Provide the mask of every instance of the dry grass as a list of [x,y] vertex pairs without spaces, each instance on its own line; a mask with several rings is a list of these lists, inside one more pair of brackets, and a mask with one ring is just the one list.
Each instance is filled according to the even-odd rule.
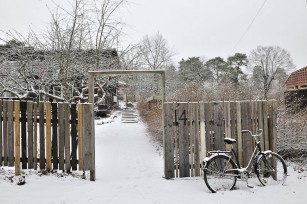
[[162,120],[161,122],[162,117],[162,113],[161,104],[153,104],[150,109],[148,103],[144,100],[140,100],[138,101],[138,105],[137,107],[141,118],[143,122],[147,125],[147,129],[154,141],[157,141],[162,147],[163,141],[163,133]]

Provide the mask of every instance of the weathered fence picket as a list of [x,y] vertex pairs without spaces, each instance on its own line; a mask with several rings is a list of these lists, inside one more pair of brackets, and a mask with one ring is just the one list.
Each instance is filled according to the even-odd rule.
[[60,103],[58,104],[59,120],[59,124],[58,122],[59,128],[59,170],[64,170],[64,148],[65,130],[65,126],[64,115],[65,117],[64,108],[64,103]]
[[15,119],[14,123],[15,127],[15,173],[16,175],[20,175],[20,116],[20,101],[15,101],[14,105],[15,115]]
[[198,168],[200,165],[200,152],[201,154],[200,147],[200,137],[199,130],[200,132],[199,113],[199,104],[197,103],[195,104],[194,105],[194,114],[195,118],[194,123],[194,147],[193,151],[194,155],[194,175],[196,176],[200,176],[200,168]]
[[174,138],[172,137],[174,121],[173,120],[173,115],[174,109],[173,111],[174,106],[172,105],[170,105],[164,104],[165,108],[164,107],[165,112],[165,116],[164,118],[165,130],[164,128],[165,134],[164,143],[165,147],[164,158],[165,171],[164,174],[166,179],[173,178],[174,176],[174,172],[175,168],[174,163],[174,146],[175,136]]
[[2,121],[3,129],[3,164],[4,166],[8,166],[8,159],[7,161],[8,155],[8,148],[7,144],[8,138],[7,140],[8,135],[7,132],[8,134],[7,125],[7,101],[3,101],[3,123]]
[[27,124],[28,144],[28,168],[30,169],[34,168],[34,160],[33,137],[33,102],[31,101],[27,101]]
[[176,123],[178,124],[179,134],[178,138],[179,142],[179,147],[178,145],[179,151],[179,173],[180,177],[186,177],[190,176],[190,172],[189,153],[189,147],[190,147],[189,143],[188,114],[188,104],[186,103],[178,103],[177,109],[178,115],[177,113]]
[[12,100],[10,100],[7,102],[8,118],[8,152],[9,166],[14,166],[14,131],[13,116],[14,108],[13,110],[14,105]]
[[57,112],[58,108],[57,107],[57,103],[53,103],[51,104],[52,108],[52,151],[53,165],[53,169],[58,169],[58,163],[59,165],[58,156],[58,126],[57,128],[58,120],[58,116]]
[[[253,103],[244,101],[244,102],[241,103],[242,125],[242,129],[245,130],[251,130],[252,132],[252,121],[251,106],[252,104]],[[246,166],[247,163],[248,165],[249,158],[252,154],[253,148],[252,149],[253,142],[252,137],[250,137],[249,133],[242,133],[243,149],[244,154],[245,156],[243,158],[243,164],[240,165]]]
[[65,136],[64,140],[65,150],[65,170],[68,171],[69,171],[71,167],[70,158],[70,146],[71,148],[70,141],[70,108],[68,103],[64,103],[64,118]]
[[51,170],[52,167],[51,162],[51,104],[50,102],[46,102],[45,104],[46,116],[46,122],[45,120],[46,126],[45,125],[46,130],[46,170]]
[[[78,109],[76,104],[41,102],[37,103],[32,101],[6,100],[0,99],[0,166],[15,166],[15,174],[20,175],[21,169],[43,169],[47,170],[58,169],[66,171],[74,170],[78,169],[82,171],[89,170],[95,172],[95,151],[94,124],[92,112],[93,108],[93,104],[78,104]],[[93,177],[91,180],[95,180]]]
[[44,103],[40,102],[39,102],[38,106],[39,110],[39,137],[40,155],[40,167],[41,169],[45,169],[45,144],[45,126],[44,115],[45,117]]
[[178,103],[164,103],[164,119],[165,173],[165,178],[181,177],[200,176],[201,172],[201,161],[206,155],[207,151],[221,149],[219,150],[229,149],[223,141],[224,137],[230,137],[237,140],[235,147],[240,165],[246,165],[253,151],[254,143],[252,139],[248,133],[242,133],[242,130],[251,130],[254,134],[259,129],[263,129],[263,135],[261,139],[261,144],[265,150],[269,149],[274,150],[276,147],[276,101],[238,101],[236,102],[222,102]]
[[22,169],[27,169],[27,137],[26,126],[27,118],[26,111],[27,105],[26,101],[22,101],[20,102],[21,118],[21,138],[22,160]]
[[34,103],[33,106],[33,119],[34,117],[33,124],[34,129],[33,142],[33,148],[34,152],[33,150],[34,162],[34,170],[37,170],[37,166],[38,162],[37,155],[38,151],[37,150],[37,143],[38,145],[37,140],[37,103]]
[[77,170],[77,119],[76,104],[74,103],[72,103],[70,108],[71,112],[71,145],[72,150],[71,151],[71,162],[72,170]]
[[84,150],[83,152],[84,147],[83,136],[83,108],[81,104],[78,104],[78,147],[79,165],[79,170],[84,170]]

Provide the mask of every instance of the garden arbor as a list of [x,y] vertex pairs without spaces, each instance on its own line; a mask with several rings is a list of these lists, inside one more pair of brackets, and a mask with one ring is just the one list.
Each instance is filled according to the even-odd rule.
[[[159,74],[161,77],[162,97],[162,125],[164,128],[164,105],[163,105],[165,101],[165,71],[161,70],[113,70],[115,71],[110,70],[108,71],[90,71],[88,72],[89,78],[88,91],[89,89],[88,102],[93,104],[94,102],[94,81],[95,77],[99,76],[122,75],[142,75],[155,74]],[[95,144],[95,130],[94,123],[92,123],[92,135],[89,136],[93,139],[92,140],[93,144]],[[94,169],[90,171],[90,179],[94,181],[96,178],[95,173],[95,169]],[[164,133],[163,135],[163,143],[164,157],[165,155],[165,148],[166,144],[165,142]],[[92,117],[94,117],[94,106],[92,106]],[[93,160],[92,162],[95,164],[95,155],[92,156]],[[95,145],[94,146],[94,153],[95,154]],[[164,170],[166,169],[164,164]],[[94,122],[94,118],[92,118],[93,120]]]

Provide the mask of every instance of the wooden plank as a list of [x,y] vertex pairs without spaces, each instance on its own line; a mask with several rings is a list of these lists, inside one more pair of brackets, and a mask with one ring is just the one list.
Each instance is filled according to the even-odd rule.
[[[206,151],[213,150],[213,143],[211,135],[211,127],[212,111],[213,113],[212,108],[213,107],[212,103],[204,103],[204,112],[205,126],[205,130],[206,146]],[[206,152],[205,153],[206,155]]]
[[[231,119],[230,112],[230,102],[224,102],[224,114],[225,130],[225,135],[223,136],[230,138],[231,138],[231,124],[230,117]],[[229,145],[225,145],[225,149],[229,151],[231,150],[231,146]]]
[[7,103],[7,110],[8,122],[7,126],[8,130],[8,159],[9,161],[8,166],[13,167],[14,165],[14,125],[13,120],[14,104],[13,100],[8,100]]
[[[95,125],[94,121],[95,123],[94,114],[94,104],[90,104],[90,109],[91,115],[90,113],[92,126],[91,130],[92,129],[91,133],[92,141],[92,147],[93,155],[92,160],[93,166],[91,171],[90,169],[90,181],[94,181],[96,180],[95,163]],[[163,106],[162,109],[162,118],[164,117],[163,112]],[[162,105],[165,98],[165,96],[164,96],[162,101]],[[160,75],[164,77],[166,76],[162,75]],[[163,122],[163,119],[162,120]]]
[[199,117],[199,104],[197,103],[193,105],[195,106],[194,112],[195,111],[194,115],[195,117],[194,130],[195,134],[194,143],[194,154],[195,176],[200,176],[200,168],[201,170],[200,161],[200,137],[199,132],[200,128]]
[[65,170],[64,167],[64,151],[65,133],[65,126],[64,115],[65,117],[64,110],[64,103],[59,103],[58,105],[58,109],[59,117],[58,115],[59,134],[58,141],[59,139],[59,169],[64,171]]
[[34,144],[33,137],[33,103],[34,105],[33,101],[27,101],[27,121],[28,143],[28,167],[29,169],[33,169],[34,167],[34,159],[33,142]]
[[275,100],[271,100],[268,102],[269,106],[269,149],[275,152],[277,151],[277,147],[276,149],[277,143],[277,132],[276,128],[277,124],[277,115],[276,106],[276,102]]
[[224,135],[224,128],[223,107],[223,103],[221,102],[217,103],[214,103],[214,145],[215,149],[220,150],[225,150]]
[[[94,148],[94,142],[93,137],[94,137],[92,129],[93,122],[92,119],[92,104],[83,104],[83,124],[84,124],[83,128],[84,144],[84,169],[87,170],[95,170],[94,153],[95,155]],[[84,120],[85,119],[86,117],[86,120]]]
[[[258,131],[257,116],[257,108],[256,101],[250,101],[251,115],[251,130],[253,134],[257,133]],[[254,149],[256,145],[253,137],[252,139],[251,148]]]
[[210,103],[209,104],[209,131],[210,135],[209,133],[210,143],[210,150],[214,150],[216,149],[215,146],[215,132],[214,115],[214,102]]
[[[236,108],[236,102],[230,102],[230,123],[231,127],[230,130],[231,138],[236,139],[234,140],[238,140],[237,131],[237,123],[236,125],[237,121]],[[236,152],[238,156],[238,143],[234,145],[234,149]]]
[[2,155],[3,157],[2,153],[3,149],[2,147],[3,145],[2,134],[2,124],[3,112],[2,114],[3,106],[2,108],[3,101],[4,100],[0,99],[0,166],[4,165],[3,164],[3,162]]
[[3,164],[4,166],[8,166],[8,135],[7,122],[8,118],[7,117],[7,101],[5,100],[3,100],[3,123],[2,121],[3,125]]
[[58,162],[59,164],[58,157],[58,132],[57,109],[57,103],[52,102],[54,103],[51,104],[52,108],[52,151],[53,165],[53,169],[58,169]]
[[83,106],[79,103],[77,108],[78,110],[78,158],[79,170],[84,170],[84,152],[83,145],[84,147],[83,140]]
[[224,113],[225,129],[225,137],[231,138],[231,124],[230,117],[231,119],[230,114],[230,102],[224,102]]
[[177,116],[178,112],[177,107],[178,109],[178,105],[177,103],[173,103],[173,120],[174,128],[173,128],[175,140],[175,147],[174,151],[175,155],[175,172],[177,179],[179,176],[179,137],[178,139],[179,134],[179,130],[177,120]]
[[73,103],[71,105],[71,140],[72,150],[71,157],[72,163],[71,161],[72,170],[77,170],[77,126],[76,113],[77,115],[76,109],[76,105],[77,104]]
[[164,170],[164,175],[166,179],[174,178],[174,146],[173,127],[173,115],[174,111],[173,108],[173,104],[164,104],[164,115],[165,113],[164,122]]
[[34,170],[37,170],[37,106],[38,106],[36,102],[34,102],[33,107],[33,119],[34,117],[33,124],[33,149],[34,165]]
[[255,106],[255,101],[250,101],[251,105],[251,123],[252,129],[250,130],[254,133],[258,132],[257,131],[257,125],[255,121],[255,120],[257,117],[257,106]]
[[[258,114],[257,112],[258,117],[257,115],[258,119],[258,129],[262,129],[262,131],[264,126],[263,111],[263,102],[261,101],[257,101],[257,108]],[[260,139],[261,149],[264,150],[264,134],[262,134],[262,137]]]
[[240,166],[243,166],[243,147],[242,130],[242,125],[241,102],[236,102],[236,113],[237,129],[237,147],[238,159]]
[[206,135],[205,118],[205,103],[200,103],[199,106],[199,111],[200,127],[200,146],[201,156],[200,154],[201,159],[204,159],[206,156],[206,152],[207,148],[206,143]]
[[[243,142],[243,162],[245,167],[248,163],[253,151],[252,147],[253,139],[249,133],[244,133],[242,134]],[[241,103],[242,107],[242,129],[244,130],[248,130],[252,131],[251,116],[251,102],[247,101]]]
[[21,101],[18,100],[14,101],[15,118],[14,122],[15,134],[15,176],[19,176],[20,174],[20,102]]
[[52,169],[51,156],[51,123],[51,103],[49,102],[45,102],[46,118],[46,170],[50,170]]
[[190,176],[193,177],[194,177],[194,145],[195,131],[194,133],[195,120],[194,103],[188,103],[188,128],[190,141],[189,142],[189,156]]
[[70,107],[68,103],[64,103],[64,113],[65,131],[65,136],[64,140],[65,150],[65,169],[68,173],[69,172],[71,167],[70,158]]
[[46,150],[45,143],[45,125],[44,121],[45,117],[44,108],[44,104],[43,102],[39,102],[39,132],[40,156],[40,169],[44,169],[46,168],[45,157],[45,152],[46,154],[45,148]]
[[179,176],[182,177],[189,177],[190,175],[189,156],[189,144],[188,125],[188,104],[186,103],[180,103],[178,107],[178,113],[177,118],[179,133],[178,137],[179,141]]
[[26,127],[27,117],[26,119],[27,102],[25,101],[21,101],[20,105],[21,117],[21,137],[22,155],[22,159],[21,157],[22,165],[22,169],[27,169],[27,132]]
[[263,102],[263,127],[264,149],[262,150],[268,150],[270,149],[269,144],[269,135],[268,118],[268,106],[267,101],[263,101],[262,104]]
[[230,102],[230,127],[231,125],[230,132],[231,138],[233,138],[237,140],[237,134],[236,119],[236,102]]

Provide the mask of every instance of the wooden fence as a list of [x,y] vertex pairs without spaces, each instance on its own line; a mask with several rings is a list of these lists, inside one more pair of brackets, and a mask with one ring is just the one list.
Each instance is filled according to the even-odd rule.
[[88,170],[95,171],[94,152],[94,141],[92,108],[92,104],[79,104],[40,102],[38,103],[30,101],[8,100],[0,100],[0,166],[15,166],[15,174],[20,176],[20,169],[48,170],[57,169],[65,171],[78,170],[84,171]]
[[237,140],[235,146],[240,165],[246,166],[253,151],[254,146],[254,142],[247,132],[242,134],[241,130],[251,130],[254,134],[259,129],[263,129],[263,136],[261,139],[261,145],[263,150],[276,150],[276,101],[242,101],[238,102],[221,102],[199,103],[164,103],[164,140],[165,172],[164,172],[166,178],[201,176],[201,161],[206,155],[207,151],[220,149],[223,150],[229,147],[224,144],[223,137],[230,137]]

